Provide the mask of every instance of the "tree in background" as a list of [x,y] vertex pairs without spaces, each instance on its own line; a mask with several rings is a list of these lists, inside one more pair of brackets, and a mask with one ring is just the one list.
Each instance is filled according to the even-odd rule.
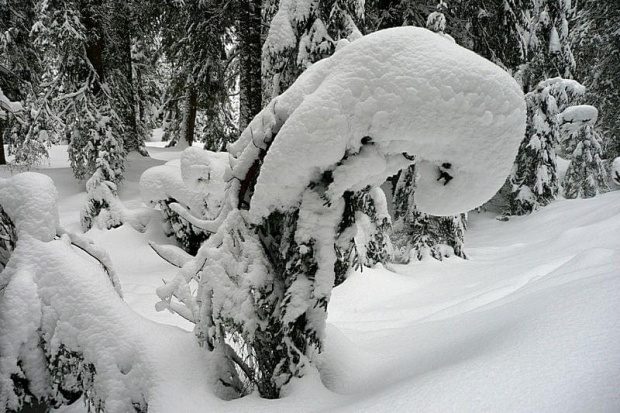
[[[171,144],[179,143],[190,146],[196,140],[204,141],[206,146],[217,151],[237,135],[237,124],[229,95],[235,90],[236,73],[231,71],[237,57],[233,50],[227,47],[233,43],[231,29],[234,25],[236,4],[232,2],[226,3],[224,7],[216,1],[193,0],[184,2],[166,2],[161,24],[162,42],[162,49],[170,69],[170,80],[165,93],[164,112],[165,139],[171,139]],[[197,130],[197,125],[202,125],[201,130]]]
[[286,90],[309,65],[332,54],[340,40],[352,41],[362,36],[359,27],[363,27],[364,3],[352,0],[333,0],[322,2],[307,0],[281,0],[277,11],[272,20],[262,50],[262,59],[263,105]]
[[526,99],[528,111],[528,121],[526,131],[526,138],[521,145],[513,169],[509,178],[510,191],[508,195],[508,209],[506,213],[510,215],[522,215],[530,213],[556,199],[558,192],[557,164],[556,147],[560,138],[560,131],[557,116],[568,103],[586,91],[577,81],[563,79],[559,77],[540,82],[536,89],[526,95]]
[[570,106],[559,115],[563,122],[562,127],[568,135],[571,142],[569,146],[573,148],[569,165],[562,183],[565,198],[586,198],[595,197],[598,193],[608,191],[609,174],[601,158],[604,151],[604,144],[602,135],[594,128],[598,115],[596,108],[588,105]]
[[429,215],[418,210],[415,204],[415,181],[416,169],[415,164],[400,172],[394,187],[393,198],[394,221],[392,239],[394,246],[396,262],[407,263],[413,260],[422,260],[429,257],[439,260],[453,256],[466,258],[464,247],[464,237],[466,229],[467,214],[441,217]]
[[617,112],[620,107],[620,8],[616,2],[609,1],[586,0],[578,3],[579,10],[574,18],[574,27],[570,35],[571,43],[575,52],[576,65],[575,76],[587,89],[584,101],[592,104],[599,110],[599,116],[598,127],[607,143],[605,157],[610,160],[620,156],[620,119]]

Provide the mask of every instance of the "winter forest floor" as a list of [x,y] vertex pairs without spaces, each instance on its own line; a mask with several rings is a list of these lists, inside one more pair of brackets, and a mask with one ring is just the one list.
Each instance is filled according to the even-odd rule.
[[[176,315],[155,311],[155,288],[174,276],[176,269],[159,258],[147,244],[150,239],[162,244],[175,242],[163,235],[158,211],[154,211],[146,233],[138,233],[128,225],[109,231],[93,229],[87,235],[108,251],[119,276],[127,305],[141,316],[158,324],[135,317],[144,328],[132,335],[150,364],[148,380],[155,382],[149,412],[335,411],[339,412],[554,411],[620,412],[620,190],[587,200],[560,200],[532,215],[499,222],[492,213],[471,213],[466,240],[467,261],[454,257],[443,262],[429,261],[356,272],[334,291],[330,304],[326,348],[319,358],[320,377],[310,374],[292,385],[281,400],[264,400],[255,395],[231,402],[221,401],[209,391],[208,358],[196,345],[190,332],[192,326]],[[67,230],[80,231],[79,212],[86,198],[83,183],[75,182],[67,162],[66,146],[52,147],[50,164],[38,171],[51,176],[59,191],[60,222]],[[180,150],[162,148],[160,142],[149,143],[150,159],[130,154],[120,197],[129,209],[141,206],[138,181],[143,170],[180,156]],[[80,412],[85,408],[78,403],[61,411]],[[10,176],[8,168],[0,166],[0,178]]]

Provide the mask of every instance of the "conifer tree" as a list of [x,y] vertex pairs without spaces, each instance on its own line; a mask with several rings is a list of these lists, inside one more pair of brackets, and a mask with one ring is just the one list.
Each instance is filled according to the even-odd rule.
[[364,7],[363,2],[348,0],[333,0],[322,2],[316,2],[309,0],[280,0],[278,11],[274,16],[262,50],[263,105],[286,90],[309,65],[332,54],[336,48],[336,44],[341,40],[351,41],[362,36],[359,28],[363,25]]
[[575,76],[587,89],[584,101],[589,102],[599,110],[599,117],[597,129],[601,131],[606,142],[606,158],[611,159],[620,156],[620,119],[617,114],[620,103],[620,9],[617,2],[611,1],[585,0],[577,4],[578,10],[570,36],[575,55],[576,63]]
[[557,116],[560,112],[571,100],[585,92],[584,88],[576,81],[559,78],[553,78],[539,83],[535,91],[530,92],[526,96],[528,119],[525,138],[521,145],[512,171],[508,181],[509,185],[508,210],[504,212],[510,215],[524,215],[546,205],[556,198],[558,194],[557,162],[556,149],[560,136],[560,131]]
[[605,166],[601,158],[604,151],[603,136],[594,128],[599,113],[594,107],[586,105],[568,107],[560,116],[563,122],[562,127],[569,135],[569,139],[573,140],[573,150],[569,165],[562,183],[565,198],[588,198],[596,196],[598,193],[607,191],[609,177]]
[[[415,164],[399,174],[394,190],[393,202],[395,221],[392,236],[395,247],[395,257],[398,262],[408,263],[411,259],[421,260],[427,257],[431,257],[438,260],[455,255],[462,258],[466,258],[463,248],[466,225],[466,215],[440,217],[428,215],[416,209],[414,196],[415,192]],[[440,1],[437,5],[436,11],[429,14],[426,25],[431,30],[445,37],[446,21],[444,13],[449,8],[444,1]]]
[[429,215],[418,210],[415,205],[415,178],[416,171],[415,164],[400,172],[394,190],[393,199],[394,223],[392,236],[395,252],[396,262],[407,263],[413,260],[420,260],[430,257],[441,261],[445,258],[455,256],[466,258],[464,250],[464,236],[466,228],[466,214],[451,216],[440,217]]
[[[236,6],[236,2],[228,2],[223,7],[219,2],[212,0],[192,0],[184,2],[167,2],[162,17],[162,49],[171,71],[171,79],[167,87],[164,107],[165,113],[165,138],[171,140],[171,144],[191,145],[195,140],[206,142],[211,149],[219,149],[236,136],[237,130],[237,120],[233,118],[232,103],[228,95],[235,89],[236,76],[230,73],[236,59],[236,54],[233,50],[227,51],[225,45],[233,43],[230,29],[234,26]],[[199,131],[196,125],[204,125]]]

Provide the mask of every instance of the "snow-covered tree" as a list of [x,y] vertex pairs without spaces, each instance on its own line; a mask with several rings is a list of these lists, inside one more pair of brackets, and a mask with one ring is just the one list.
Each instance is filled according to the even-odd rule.
[[509,205],[506,213],[510,215],[524,215],[546,205],[557,198],[558,192],[557,161],[556,148],[560,138],[560,130],[557,116],[568,103],[577,96],[582,95],[586,90],[576,81],[559,78],[552,78],[539,83],[536,89],[526,95],[528,111],[528,120],[526,136],[522,143],[513,168],[508,181],[509,189]]
[[[229,96],[236,87],[236,75],[231,71],[238,56],[234,49],[226,47],[232,44],[232,34],[230,30],[234,25],[235,18],[236,2],[223,3],[213,0],[192,0],[183,2],[165,2],[161,25],[162,50],[171,71],[164,104],[164,123],[165,137],[170,140],[172,145],[180,144],[190,146],[195,140],[208,143],[210,149],[219,150],[231,139],[236,136],[237,122],[233,115],[232,102]],[[205,126],[201,130],[196,127],[201,124]]]
[[568,135],[574,148],[567,171],[562,183],[565,198],[589,198],[609,190],[608,185],[609,178],[606,166],[601,158],[604,152],[603,137],[594,127],[599,113],[594,107],[587,105],[567,107],[560,115],[562,127]]
[[575,72],[575,76],[587,89],[584,100],[597,108],[599,112],[599,119],[597,128],[601,131],[607,143],[606,148],[606,158],[611,159],[620,156],[620,119],[617,114],[620,106],[620,43],[620,9],[616,2],[609,1],[586,0],[577,3],[578,11],[574,19],[574,28],[571,32],[571,39],[577,63]]
[[525,11],[528,25],[525,31],[525,39],[527,43],[527,56],[525,64],[520,70],[519,77],[526,91],[532,91],[536,89],[539,82],[549,78],[559,77],[570,79],[575,68],[575,61],[571,47],[569,35],[569,21],[574,12],[571,6],[571,0],[534,0]]
[[[466,213],[455,216],[433,216],[420,211],[416,208],[415,201],[416,170],[415,164],[400,172],[394,190],[393,199],[394,221],[392,240],[394,245],[396,262],[407,263],[413,260],[422,260],[429,257],[439,260],[453,256],[466,258],[464,247],[464,238],[466,227]],[[451,179],[449,167],[444,178],[447,185]]]
[[310,0],[280,0],[278,9],[271,22],[262,51],[263,104],[268,103],[271,99],[284,92],[308,66],[334,52],[339,41],[352,41],[360,37],[364,14],[364,2],[353,0],[332,0],[321,2]]
[[[423,213],[416,208],[414,196],[415,192],[415,165],[411,165],[407,170],[401,171],[394,189],[393,198],[393,205],[395,221],[392,236],[396,254],[396,261],[406,263],[412,260],[421,260],[427,257],[431,257],[438,260],[455,255],[466,259],[463,249],[464,237],[466,226],[466,215],[439,217]],[[447,4],[441,0],[437,5],[437,10],[428,15],[427,28],[445,37],[446,20],[443,12],[447,11]],[[450,171],[448,167],[444,172],[446,185],[451,178]]]
[[[427,213],[456,214],[474,207],[492,196],[505,180],[525,127],[525,106],[520,88],[508,74],[482,58],[424,29],[402,28],[371,34],[352,43],[308,70],[284,93],[271,101],[246,128],[237,142],[228,146],[230,159],[223,176],[227,184],[221,208],[213,220],[200,220],[179,208],[179,214],[210,234],[193,258],[161,250],[161,254],[181,267],[177,277],[158,289],[159,309],[171,309],[196,324],[195,331],[201,344],[210,351],[226,355],[230,363],[218,370],[220,382],[242,394],[257,388],[262,397],[279,397],[281,389],[295,377],[303,376],[323,347],[327,309],[339,266],[351,261],[341,258],[355,247],[355,231],[351,220],[359,192],[368,192],[378,217],[386,217],[379,187],[386,178],[409,166],[415,153],[420,177],[416,189],[417,206]],[[485,84],[490,73],[496,81],[470,95],[472,104],[449,106],[470,82]],[[451,163],[456,171],[447,185],[437,180],[444,163]],[[447,81],[454,95],[442,96],[433,92]],[[463,147],[475,146],[471,157],[458,156]],[[454,73],[452,77],[436,76],[438,67]],[[483,125],[488,134],[476,133]],[[438,119],[431,126],[425,119]]]

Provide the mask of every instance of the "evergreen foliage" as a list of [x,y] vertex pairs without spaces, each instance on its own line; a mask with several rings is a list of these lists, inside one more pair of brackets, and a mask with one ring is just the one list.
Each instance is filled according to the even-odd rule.
[[413,260],[422,260],[429,257],[439,260],[453,256],[466,258],[464,247],[464,236],[466,229],[466,214],[451,216],[439,217],[426,214],[418,210],[415,205],[415,178],[416,171],[415,164],[400,172],[393,194],[394,224],[392,236],[395,252],[396,262],[407,263]]
[[[590,106],[570,107],[561,115],[565,122],[562,127],[567,130],[573,148],[571,159],[562,183],[565,198],[591,198],[602,192],[609,190],[608,184],[609,178],[606,166],[601,158],[604,151],[602,135],[595,128],[597,117],[597,110]],[[565,113],[572,110],[580,115],[575,121]]]
[[574,98],[583,94],[585,90],[578,82],[559,78],[553,78],[539,83],[535,91],[529,92],[526,96],[528,112],[528,121],[526,131],[526,136],[520,147],[509,181],[510,189],[508,210],[504,212],[510,215],[522,215],[530,213],[556,199],[558,192],[557,164],[556,147],[560,138],[560,131],[557,116],[564,107]]
[[577,63],[575,73],[576,78],[587,87],[587,91],[584,100],[595,106],[599,111],[598,127],[607,143],[605,158],[611,159],[620,156],[620,121],[617,113],[620,106],[620,8],[615,1],[607,1],[587,0],[578,3],[578,11],[574,19],[574,28],[571,32],[571,43],[574,49]]
[[359,28],[363,27],[364,3],[352,0],[333,0],[321,2],[316,2],[308,0],[280,0],[279,8],[272,20],[262,51],[263,105],[286,90],[309,65],[332,54],[340,40],[352,41],[361,36]]

